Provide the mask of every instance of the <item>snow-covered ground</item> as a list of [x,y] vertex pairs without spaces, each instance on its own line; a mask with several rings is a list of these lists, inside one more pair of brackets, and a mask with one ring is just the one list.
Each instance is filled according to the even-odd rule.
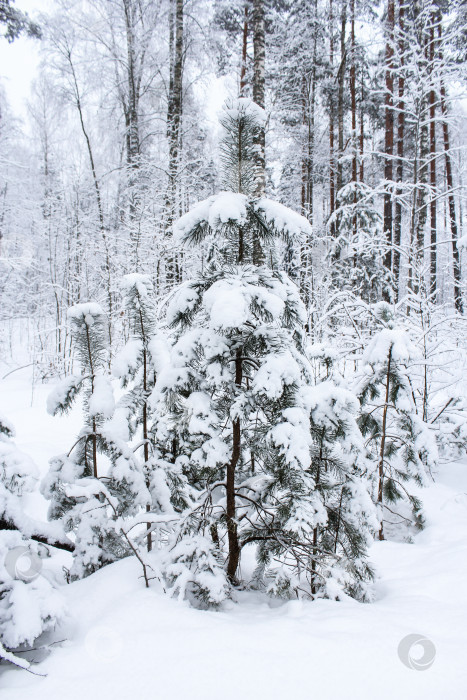
[[[467,697],[466,628],[467,616],[467,462],[441,467],[434,483],[423,491],[427,525],[413,543],[375,542],[370,556],[378,571],[374,604],[329,601],[274,603],[249,593],[240,594],[238,603],[221,612],[201,612],[164,596],[156,587],[145,590],[136,560],[128,559],[101,570],[89,578],[62,588],[72,617],[56,638],[66,640],[33,670],[47,677],[38,677],[5,665],[0,668],[1,700],[131,700],[183,700],[277,699],[286,698],[332,700],[439,699],[460,700]],[[0,410],[16,425],[16,442],[45,472],[49,457],[70,448],[79,426],[79,413],[56,419],[46,414],[45,402],[52,385],[37,385],[31,393],[28,370],[21,370],[0,381]],[[398,657],[398,644],[409,634],[419,634],[432,641],[437,652],[432,666],[422,671],[407,668]],[[27,504],[35,515],[45,517],[46,504],[36,495]],[[421,646],[414,646],[410,653],[415,661],[422,653]]]

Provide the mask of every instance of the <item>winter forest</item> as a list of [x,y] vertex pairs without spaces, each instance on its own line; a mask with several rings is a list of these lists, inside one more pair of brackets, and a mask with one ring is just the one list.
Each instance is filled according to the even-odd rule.
[[[467,151],[467,2],[457,0],[0,0],[0,605],[0,687],[3,700],[114,699],[324,698],[464,699],[467,683],[463,622],[467,615]],[[19,45],[36,65],[30,85],[15,84],[9,72]],[[26,95],[21,108],[14,92]]]

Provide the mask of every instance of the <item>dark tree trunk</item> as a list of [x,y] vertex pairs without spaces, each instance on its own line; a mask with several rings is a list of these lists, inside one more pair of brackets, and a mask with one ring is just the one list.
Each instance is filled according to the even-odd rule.
[[[240,555],[240,548],[237,529],[236,514],[235,484],[236,468],[240,458],[241,448],[241,433],[240,418],[235,418],[232,423],[233,434],[232,453],[231,459],[227,467],[226,484],[226,513],[228,536],[228,544],[229,554],[227,568],[227,575],[232,584],[237,584],[237,579],[236,575],[238,567]],[[238,349],[236,354],[235,367],[235,383],[237,387],[241,387],[243,377],[242,354],[241,349]]]
[[[357,194],[356,190],[357,180],[357,118],[356,95],[356,73],[355,38],[355,0],[351,0],[350,4],[351,24],[351,52],[350,75],[351,110],[352,147],[353,148],[352,171],[352,181],[355,187],[353,199],[354,206],[357,202]],[[357,234],[357,218],[355,214],[353,221],[354,236]]]
[[[184,17],[183,0],[171,0],[171,13],[169,19],[169,47],[171,51],[170,58],[169,89],[167,113],[167,136],[169,149],[168,182],[166,204],[166,218],[165,225],[166,235],[171,236],[171,227],[177,215],[181,214],[180,207],[177,208],[177,183],[179,167],[183,97],[183,55],[184,33]],[[180,281],[180,274],[178,262],[170,253],[167,260],[167,283],[170,287]]]
[[[329,176],[330,198],[330,216],[332,216],[335,210],[336,167],[335,160],[335,132],[334,134],[335,124],[334,88],[331,88],[329,111]],[[330,49],[329,58],[331,75],[333,75],[334,65],[334,27],[333,4],[333,0],[330,0],[329,7],[330,44]],[[335,237],[335,222],[333,221],[330,228],[331,236]]]
[[432,301],[436,301],[437,283],[437,217],[436,184],[437,184],[436,171],[436,94],[434,89],[432,73],[434,68],[435,50],[435,15],[433,12],[431,16],[429,44],[429,69],[431,80],[431,89],[429,94],[430,140],[430,249],[430,294]]
[[[453,178],[452,163],[450,151],[450,147],[449,128],[447,119],[448,113],[445,84],[441,79],[440,92],[441,102],[444,154],[445,154],[446,180],[448,192],[448,204],[452,245],[454,288],[454,300],[456,309],[459,313],[463,313],[463,301],[461,287],[461,271],[459,250],[457,246],[458,236],[458,229],[455,202],[453,190]],[[441,46],[442,32],[441,15],[439,12],[438,17],[438,25],[439,55],[440,63],[442,63],[443,55]]]
[[[254,59],[253,101],[258,105],[264,109],[265,105],[265,33],[264,0],[253,0],[253,35]],[[262,125],[255,138],[255,168],[256,172],[255,183],[255,190],[254,195],[259,198],[264,196],[266,184],[265,171],[265,129]],[[253,241],[253,264],[261,266],[264,262],[264,253],[260,241],[256,235]]]
[[245,3],[244,10],[244,17],[242,37],[242,58],[240,78],[240,88],[239,92],[241,97],[246,96],[244,95],[246,88],[246,77],[247,55],[248,31],[248,3]]
[[[397,158],[396,179],[399,184],[403,181],[404,167],[403,169],[404,147],[405,117],[405,106],[404,95],[405,87],[404,66],[405,62],[404,55],[405,48],[404,33],[405,28],[404,23],[404,4],[405,0],[399,0],[398,25],[399,38],[398,42],[399,60],[398,93],[397,136]],[[394,229],[393,269],[394,279],[394,289],[395,299],[397,302],[398,296],[400,273],[400,254],[402,223],[402,205],[401,201],[402,191],[399,186],[396,193]]]
[[[392,271],[393,220],[392,200],[393,196],[391,185],[393,178],[394,129],[393,90],[394,52],[394,15],[395,11],[394,0],[388,0],[387,15],[387,36],[385,60],[386,68],[385,86],[386,90],[385,97],[385,163],[384,170],[385,184],[383,228],[387,247],[387,251],[384,257],[384,265],[388,271]],[[389,295],[387,289],[383,296],[389,301]]]
[[380,453],[380,458],[378,468],[378,489],[377,502],[381,509],[381,518],[380,529],[378,535],[380,540],[384,540],[383,519],[383,499],[384,477],[385,447],[386,438],[387,416],[389,397],[391,369],[392,353],[392,347],[391,345],[388,355],[386,379],[385,400],[383,411]]
[[338,103],[337,107],[338,135],[338,152],[337,175],[337,196],[343,185],[343,164],[342,159],[344,151],[344,93],[345,83],[346,61],[346,50],[345,46],[346,36],[347,6],[347,0],[343,0],[341,12],[340,52],[341,61],[338,73]]

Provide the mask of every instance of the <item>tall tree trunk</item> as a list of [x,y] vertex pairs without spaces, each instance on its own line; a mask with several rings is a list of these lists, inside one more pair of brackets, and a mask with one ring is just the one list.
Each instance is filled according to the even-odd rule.
[[[332,86],[330,95],[329,116],[329,177],[330,199],[330,216],[334,215],[335,207],[336,170],[335,157],[335,138],[334,129],[335,115],[334,92],[334,87]],[[329,18],[330,36],[329,59],[331,76],[333,76],[334,66],[334,27],[333,4],[333,0],[329,1]],[[334,221],[332,221],[330,231],[332,237],[335,237],[336,226]]]
[[[264,109],[265,105],[265,33],[264,0],[253,0],[253,35],[254,59],[253,101],[258,105]],[[255,183],[255,190],[254,195],[259,198],[264,196],[266,183],[265,170],[265,128],[264,125],[258,130],[255,140],[255,168],[256,172]],[[265,259],[261,244],[259,239],[256,235],[253,241],[253,264],[258,265],[262,265]]]
[[[183,65],[184,17],[183,0],[171,0],[171,11],[169,29],[169,43],[172,47],[172,53],[170,57],[170,69],[169,90],[167,114],[167,135],[169,148],[168,181],[166,204],[166,220],[165,225],[166,235],[170,236],[173,222],[179,212],[177,208],[177,181],[179,168],[182,111]],[[170,254],[167,260],[167,282],[170,287],[178,281],[180,276],[176,257]]]
[[343,0],[341,11],[340,53],[341,60],[338,75],[338,103],[337,107],[338,135],[338,152],[337,175],[337,197],[343,185],[343,164],[344,142],[344,97],[346,58],[347,58],[345,45],[346,37],[347,5],[347,0]]
[[[385,59],[386,70],[385,81],[385,158],[384,173],[385,183],[383,228],[387,247],[387,251],[384,257],[384,265],[388,271],[392,271],[393,220],[392,200],[393,196],[391,185],[393,178],[394,127],[393,92],[394,50],[394,20],[395,11],[394,0],[388,0],[387,11],[387,35]],[[389,294],[387,289],[383,296],[389,301]]]
[[[457,246],[458,236],[458,231],[455,202],[453,190],[453,180],[452,163],[450,151],[450,147],[449,128],[447,119],[448,113],[446,94],[446,88],[442,79],[440,88],[443,134],[443,141],[445,157],[446,175],[446,180],[448,192],[448,203],[451,234],[453,265],[454,287],[454,300],[456,309],[459,313],[463,313],[463,301],[461,287],[461,271],[459,250]],[[438,22],[439,58],[441,64],[443,59],[443,54],[441,46],[442,33],[441,12],[438,15]]]
[[360,111],[360,169],[359,174],[360,182],[364,182],[364,141],[365,137],[364,124],[364,89],[363,72],[362,70],[361,81],[361,88]]
[[[228,544],[229,554],[227,566],[227,575],[232,584],[237,584],[237,579],[236,575],[238,567],[240,555],[240,550],[237,527],[236,516],[235,482],[236,468],[240,458],[241,448],[241,433],[240,418],[235,418],[232,423],[233,436],[232,453],[231,460],[227,466],[226,485],[226,513],[228,537]],[[236,354],[235,367],[235,384],[239,389],[241,386],[243,377],[242,354],[241,349],[238,349]]]
[[[350,76],[351,110],[352,148],[353,148],[352,169],[352,181],[354,185],[354,189],[353,202],[356,207],[357,200],[357,193],[356,189],[357,183],[357,118],[356,95],[356,75],[355,36],[355,0],[350,0],[351,27],[351,53]],[[355,213],[353,220],[353,225],[354,235],[357,236],[357,218]]]
[[388,354],[386,378],[385,401],[383,409],[382,428],[381,434],[380,457],[378,468],[378,489],[377,502],[381,510],[381,518],[380,529],[378,535],[380,540],[384,540],[383,519],[383,499],[384,477],[385,448],[387,421],[387,415],[389,399],[390,379],[392,355],[392,344]]
[[139,107],[139,81],[137,73],[136,40],[135,34],[136,30],[138,9],[135,0],[123,0],[126,33],[127,55],[126,69],[127,89],[127,95],[124,107],[126,134],[126,150],[128,177],[129,203],[129,218],[130,238],[132,247],[130,263],[133,269],[138,269],[139,263],[140,229],[137,221],[136,221],[139,207],[140,195],[138,187],[140,162]]
[[431,89],[429,94],[430,140],[430,187],[431,191],[430,196],[430,296],[432,301],[436,302],[437,282],[437,212],[436,189],[436,101],[436,95],[433,83],[433,76],[435,53],[435,15],[433,11],[431,14],[429,44],[429,70],[431,81]]
[[244,17],[242,37],[242,57],[240,79],[240,88],[239,93],[241,97],[245,97],[246,83],[247,53],[248,35],[248,3],[245,3],[244,10]]
[[[397,122],[397,156],[396,179],[398,183],[402,183],[403,179],[404,169],[403,165],[404,153],[405,111],[404,90],[405,92],[405,78],[404,74],[405,64],[405,60],[404,56],[405,46],[404,33],[405,29],[404,20],[405,0],[399,0],[398,7],[398,46],[399,60]],[[397,302],[399,289],[400,273],[400,253],[402,226],[402,204],[401,200],[402,190],[399,186],[396,191],[394,230],[393,266],[394,282],[394,289],[395,299]]]
[[85,140],[92,175],[99,221],[99,226],[104,247],[107,302],[109,318],[108,329],[108,333],[110,350],[112,350],[113,307],[112,278],[109,244],[107,237],[104,219],[104,213],[100,185],[97,173],[93,151],[90,138],[85,124],[83,108],[79,86],[70,48],[66,48],[65,51],[71,74],[75,101],[80,123],[81,130]]
[[[415,234],[414,238],[416,247],[415,254],[416,267],[419,277],[414,288],[417,294],[420,290],[420,283],[424,283],[422,278],[425,243],[425,228],[428,216],[428,181],[430,150],[429,131],[429,93],[424,93],[421,98],[418,117],[419,121],[419,147],[416,192]],[[420,70],[426,69],[429,58],[429,38],[424,16],[421,15],[419,35],[420,47],[424,57]]]

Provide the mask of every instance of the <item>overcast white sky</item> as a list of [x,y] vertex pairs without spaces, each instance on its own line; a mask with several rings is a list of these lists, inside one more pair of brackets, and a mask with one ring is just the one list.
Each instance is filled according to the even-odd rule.
[[[25,37],[21,37],[10,44],[4,39],[0,39],[0,81],[6,91],[8,101],[14,113],[18,115],[23,115],[25,111],[25,104],[30,92],[31,83],[36,74],[39,61],[40,42]],[[49,11],[53,8],[54,0],[16,0],[15,7],[28,13],[32,18],[36,18],[39,13]]]

